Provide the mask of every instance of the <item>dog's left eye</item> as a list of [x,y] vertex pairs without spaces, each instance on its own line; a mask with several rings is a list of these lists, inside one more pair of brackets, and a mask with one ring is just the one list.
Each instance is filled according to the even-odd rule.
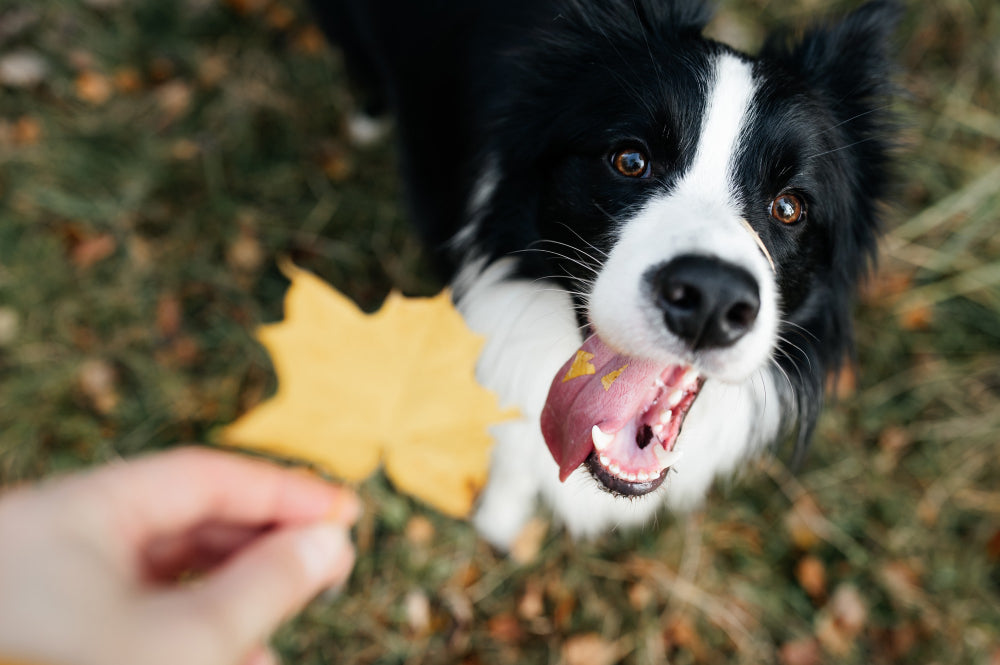
[[804,216],[805,210],[805,205],[801,198],[793,194],[787,192],[778,196],[771,202],[770,213],[773,218],[787,225],[795,224]]
[[612,156],[612,164],[616,171],[622,175],[632,178],[637,178],[644,177],[649,174],[650,167],[648,158],[645,153],[640,150],[633,148],[616,151]]

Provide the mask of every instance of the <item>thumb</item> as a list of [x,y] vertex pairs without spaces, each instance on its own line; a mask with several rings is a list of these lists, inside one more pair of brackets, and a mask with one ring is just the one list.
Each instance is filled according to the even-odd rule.
[[309,526],[282,529],[259,539],[193,588],[192,607],[202,626],[212,633],[219,652],[232,654],[249,652],[254,646],[265,642],[280,623],[302,608],[312,597],[325,588],[341,584],[347,579],[354,562],[355,554],[344,526],[325,522]]

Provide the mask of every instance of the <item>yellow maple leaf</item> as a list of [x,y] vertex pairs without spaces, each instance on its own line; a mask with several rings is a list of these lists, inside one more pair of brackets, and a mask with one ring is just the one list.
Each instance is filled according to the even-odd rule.
[[499,410],[496,397],[474,381],[474,366],[485,340],[468,330],[446,291],[433,298],[406,298],[393,292],[376,314],[366,315],[355,304],[311,273],[289,265],[283,269],[292,281],[285,300],[285,321],[261,327],[257,336],[270,353],[279,382],[278,393],[223,430],[223,443],[309,461],[348,481],[361,481],[382,465],[395,486],[451,516],[466,516],[486,479],[491,438],[486,427],[517,414]]

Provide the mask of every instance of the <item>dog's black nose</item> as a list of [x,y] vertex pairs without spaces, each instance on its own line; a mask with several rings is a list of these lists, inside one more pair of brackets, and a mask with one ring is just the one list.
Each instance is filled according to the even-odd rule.
[[730,346],[750,331],[756,319],[760,306],[758,285],[752,275],[742,268],[713,258],[695,255],[684,255],[650,271],[648,277],[656,303],[662,310],[665,323],[670,330],[682,339],[694,350]]

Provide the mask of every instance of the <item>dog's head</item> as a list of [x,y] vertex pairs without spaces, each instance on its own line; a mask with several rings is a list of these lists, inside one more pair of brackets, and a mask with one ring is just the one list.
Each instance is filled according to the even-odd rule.
[[[554,279],[573,295],[585,341],[553,379],[542,421],[543,432],[564,478],[584,462],[601,485],[621,495],[641,495],[658,488],[681,452],[712,431],[709,421],[730,418],[725,399],[698,400],[715,385],[776,385],[805,442],[816,419],[825,376],[850,352],[850,307],[855,288],[876,250],[879,203],[887,188],[888,42],[898,12],[890,3],[870,2],[842,20],[793,38],[775,34],[753,59],[700,36],[707,18],[699,3],[620,0],[596,6],[572,3],[525,51],[513,54],[506,101],[490,118],[488,205],[471,230],[480,248],[517,256],[524,276]],[[751,442],[754,423],[746,422],[746,441]],[[765,383],[762,372],[778,380]]]

